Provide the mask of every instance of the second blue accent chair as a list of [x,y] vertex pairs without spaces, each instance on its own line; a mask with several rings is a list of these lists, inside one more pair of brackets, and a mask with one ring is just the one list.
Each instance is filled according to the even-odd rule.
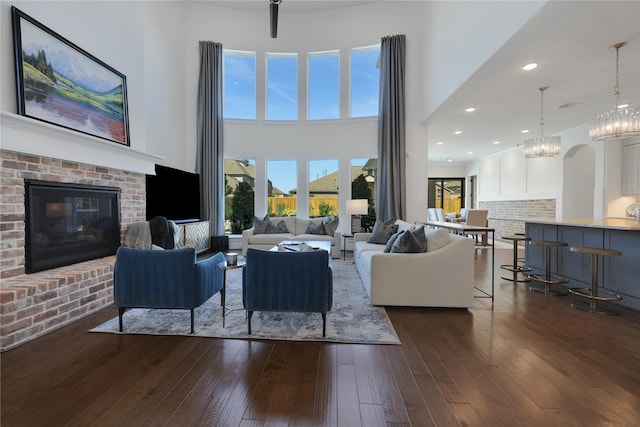
[[333,288],[331,260],[327,251],[323,250],[304,252],[285,252],[267,251],[249,248],[246,255],[246,263],[243,273],[243,301],[244,307],[248,312],[248,333],[251,334],[251,320],[253,311],[297,312],[316,312],[322,314],[323,324],[323,338],[326,334],[326,313],[332,309]]

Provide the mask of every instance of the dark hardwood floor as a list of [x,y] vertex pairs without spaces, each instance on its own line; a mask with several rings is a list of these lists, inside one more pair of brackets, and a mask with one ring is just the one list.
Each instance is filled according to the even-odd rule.
[[[1,426],[134,426],[155,425],[188,426],[532,426],[640,426],[640,312],[624,309],[619,317],[598,316],[569,308],[570,297],[553,297],[530,292],[526,284],[501,281],[502,271],[497,270],[495,306],[489,299],[477,299],[471,310],[388,308],[388,313],[403,345],[361,345],[208,339],[192,337],[164,337],[93,334],[86,331],[117,314],[111,307],[1,355]],[[490,276],[486,251],[478,250],[476,264],[477,283],[489,288]],[[511,251],[497,249],[496,266],[511,261]]]

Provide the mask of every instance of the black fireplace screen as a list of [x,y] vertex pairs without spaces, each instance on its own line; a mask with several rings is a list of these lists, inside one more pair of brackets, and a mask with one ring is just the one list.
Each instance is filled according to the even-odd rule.
[[120,244],[119,197],[119,188],[29,180],[25,180],[25,230],[26,234],[25,249],[25,271],[30,273],[72,264],[83,261],[113,255]]

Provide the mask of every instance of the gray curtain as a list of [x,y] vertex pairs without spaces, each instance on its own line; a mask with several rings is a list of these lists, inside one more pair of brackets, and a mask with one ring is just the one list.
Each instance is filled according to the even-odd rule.
[[385,221],[393,218],[398,219],[405,219],[406,207],[406,180],[405,176],[406,160],[405,156],[406,148],[405,115],[405,35],[396,35],[382,37],[380,57],[380,78],[378,132],[378,155],[376,218]]
[[198,145],[197,149],[196,170],[200,174],[201,194],[201,219],[210,221],[211,227],[209,232],[213,235],[224,235],[224,170],[223,147],[223,48],[221,43],[206,41],[199,41],[200,55],[200,68],[197,103],[197,137]]

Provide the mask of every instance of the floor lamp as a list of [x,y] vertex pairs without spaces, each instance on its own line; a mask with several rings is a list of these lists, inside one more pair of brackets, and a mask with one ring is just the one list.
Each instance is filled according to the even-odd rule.
[[347,201],[347,213],[350,217],[351,221],[351,228],[350,232],[353,234],[355,232],[362,232],[361,222],[354,228],[354,217],[360,219],[360,216],[368,213],[368,199],[352,199]]

